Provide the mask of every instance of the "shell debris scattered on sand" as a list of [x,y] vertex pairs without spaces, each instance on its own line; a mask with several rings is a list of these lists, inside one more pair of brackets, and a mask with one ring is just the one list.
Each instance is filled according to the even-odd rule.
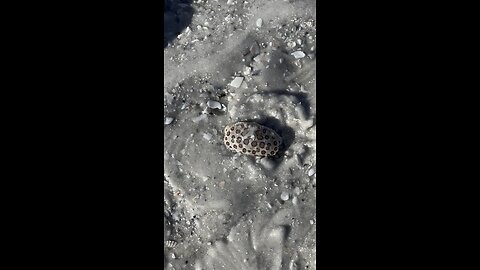
[[232,151],[243,154],[260,157],[274,156],[278,151],[282,142],[281,137],[273,130],[269,128],[253,122],[239,122],[225,126],[224,131],[224,143],[226,147]]
[[167,240],[165,243],[165,247],[170,248],[174,248],[178,245],[176,241],[172,240]]

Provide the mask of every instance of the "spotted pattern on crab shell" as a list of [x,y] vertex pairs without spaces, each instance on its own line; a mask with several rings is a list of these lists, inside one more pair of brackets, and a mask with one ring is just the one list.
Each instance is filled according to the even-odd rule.
[[232,151],[252,156],[262,157],[273,156],[277,154],[282,141],[281,137],[273,130],[269,128],[253,122],[239,122],[225,126],[224,131],[224,143],[227,148]]

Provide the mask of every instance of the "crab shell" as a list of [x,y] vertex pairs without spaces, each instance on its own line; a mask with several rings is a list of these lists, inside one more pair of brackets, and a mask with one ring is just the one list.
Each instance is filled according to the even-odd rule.
[[278,152],[283,139],[273,130],[269,128],[253,122],[238,122],[226,126],[224,130],[224,143],[227,148],[235,152],[252,156],[262,157],[273,156]]

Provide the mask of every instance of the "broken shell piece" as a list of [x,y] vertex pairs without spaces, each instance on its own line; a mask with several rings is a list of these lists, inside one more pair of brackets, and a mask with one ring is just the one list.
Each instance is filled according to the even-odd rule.
[[246,75],[250,75],[252,70],[252,68],[248,66],[244,67],[244,69],[243,74]]
[[164,121],[164,123],[165,125],[169,125],[174,119],[171,117],[166,117]]
[[273,130],[269,128],[253,122],[239,122],[226,126],[224,130],[224,145],[230,150],[235,152],[252,156],[262,157],[273,156],[278,153],[282,140],[280,136]]
[[210,141],[211,137],[212,139],[212,134],[208,133],[204,133],[203,136],[203,138],[207,140],[208,141]]
[[197,123],[203,120],[206,120],[207,119],[207,115],[206,114],[203,114],[199,115],[199,116],[192,119],[193,122]]
[[221,103],[217,101],[214,101],[211,100],[207,101],[207,106],[210,108],[222,109]]
[[260,63],[263,57],[263,55],[258,55],[252,59],[254,60],[254,61],[259,63],[259,61]]
[[230,84],[230,86],[237,88],[239,88],[240,87],[242,83],[244,78],[242,77],[235,77],[235,78]]
[[171,104],[174,98],[174,95],[170,94],[171,93],[166,93],[164,96],[166,100],[167,105],[168,104]]
[[255,40],[249,48],[250,54],[251,52],[251,57],[256,57],[260,52],[260,47],[259,45]]
[[301,51],[296,51],[290,54],[296,58],[296,59],[300,59],[305,57],[305,53]]

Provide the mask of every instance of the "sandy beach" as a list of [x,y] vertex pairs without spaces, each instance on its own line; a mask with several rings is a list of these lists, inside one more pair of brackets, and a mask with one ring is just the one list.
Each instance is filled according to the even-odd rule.
[[[316,269],[316,139],[316,19],[316,2],[309,0],[253,0],[249,1],[229,0],[165,0],[164,73],[164,217],[164,269]],[[225,126],[239,122],[253,122],[272,130],[281,137],[282,142],[276,155],[264,157],[253,156],[232,150],[225,145]]]

